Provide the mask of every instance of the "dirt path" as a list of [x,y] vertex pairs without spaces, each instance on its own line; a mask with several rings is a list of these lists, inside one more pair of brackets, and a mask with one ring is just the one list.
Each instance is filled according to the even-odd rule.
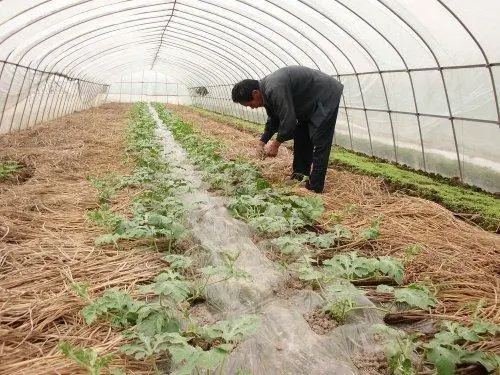
[[[500,305],[497,297],[500,291],[500,236],[477,228],[455,218],[451,212],[436,203],[422,199],[389,192],[382,179],[329,168],[325,192],[322,196],[326,207],[325,223],[337,219],[355,233],[382,215],[381,228],[382,235],[374,242],[359,250],[372,255],[390,255],[402,256],[409,245],[419,245],[420,253],[406,264],[406,283],[429,279],[437,286],[440,303],[434,314],[450,319],[468,321],[473,303],[485,298],[486,304],[479,313],[480,317],[500,323]],[[239,130],[232,126],[209,119],[186,107],[171,106],[170,108],[185,121],[195,124],[198,130],[220,140],[226,145],[225,156],[229,159],[241,156],[250,159],[259,166],[264,176],[279,185],[291,174],[291,151],[281,148],[277,158],[268,158],[263,161],[256,157],[254,149],[258,138],[255,134]],[[490,344],[500,350],[500,341]],[[306,190],[301,188],[298,193],[311,194]]]
[[[0,263],[1,267],[0,290],[0,340],[1,374],[83,374],[87,372],[62,356],[58,348],[59,342],[65,340],[78,345],[95,348],[105,354],[115,351],[123,342],[120,333],[110,329],[108,324],[86,326],[79,311],[86,304],[70,290],[71,283],[90,283],[90,296],[110,287],[126,287],[154,277],[161,266],[160,255],[150,252],[132,250],[119,252],[111,248],[94,247],[94,240],[103,231],[86,221],[85,210],[97,207],[97,194],[85,178],[89,175],[95,176],[112,171],[127,173],[131,167],[124,162],[126,115],[131,106],[116,104],[110,104],[64,117],[37,128],[0,137],[0,158],[16,159],[29,165],[31,177],[23,183],[0,183]],[[112,365],[145,374],[150,368],[143,363],[117,357]],[[114,199],[115,203],[126,205],[128,201],[124,196]]]

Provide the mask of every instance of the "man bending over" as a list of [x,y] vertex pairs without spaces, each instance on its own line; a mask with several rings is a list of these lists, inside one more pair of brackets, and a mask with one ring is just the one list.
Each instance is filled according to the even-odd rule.
[[264,147],[276,132],[277,138],[271,142],[267,149],[267,156],[276,156],[281,143],[294,138],[293,165],[293,172],[291,178],[301,181],[307,176],[306,188],[319,193],[323,192],[326,174],[343,85],[335,79],[325,73],[302,66],[290,66],[280,69],[259,81],[250,79],[243,80],[235,85],[232,90],[232,101],[251,108],[265,107],[268,117],[264,132],[261,137],[258,146],[258,152],[266,153]]

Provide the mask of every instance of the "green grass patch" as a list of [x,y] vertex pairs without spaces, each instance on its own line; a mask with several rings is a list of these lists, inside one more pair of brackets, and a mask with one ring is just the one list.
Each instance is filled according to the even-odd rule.
[[369,157],[361,156],[342,149],[335,149],[329,159],[334,163],[346,167],[352,171],[370,175],[383,177],[392,187],[403,191],[408,194],[423,197],[440,203],[452,211],[458,213],[478,214],[473,220],[487,230],[497,231],[500,224],[500,200],[492,195],[472,188],[451,185],[445,182],[440,181],[438,177],[427,176],[415,171],[406,170],[386,162],[376,161]]
[[0,160],[0,181],[10,179],[16,174],[21,172],[23,168],[23,166],[19,163],[15,161],[9,160]]
[[[500,200],[492,194],[482,191],[478,188],[465,186],[453,186],[453,180],[419,171],[403,166],[399,166],[343,149],[335,147],[330,157],[332,164],[348,169],[354,172],[384,178],[393,189],[403,190],[406,194],[421,197],[432,200],[441,204],[455,213],[472,214],[467,218],[485,229],[498,232],[500,228]],[[263,125],[224,115],[196,107],[190,107],[197,113],[211,119],[234,126],[239,129],[253,133],[263,132]]]

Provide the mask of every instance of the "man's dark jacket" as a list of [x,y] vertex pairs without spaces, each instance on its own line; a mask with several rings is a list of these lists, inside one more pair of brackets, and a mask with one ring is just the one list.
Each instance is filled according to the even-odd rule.
[[277,131],[277,141],[282,142],[293,139],[297,123],[306,123],[312,129],[318,126],[336,110],[340,102],[343,89],[343,85],[332,77],[320,71],[300,66],[290,66],[280,69],[260,80],[259,84],[263,99],[263,103],[269,118],[266,123],[265,130],[261,138],[263,142],[267,143]]

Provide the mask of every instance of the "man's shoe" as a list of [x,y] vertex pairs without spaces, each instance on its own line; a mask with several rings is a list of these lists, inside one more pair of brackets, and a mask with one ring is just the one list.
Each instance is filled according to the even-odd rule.
[[323,189],[316,189],[310,186],[309,181],[307,181],[305,185],[305,188],[309,190],[319,194],[323,193]]

